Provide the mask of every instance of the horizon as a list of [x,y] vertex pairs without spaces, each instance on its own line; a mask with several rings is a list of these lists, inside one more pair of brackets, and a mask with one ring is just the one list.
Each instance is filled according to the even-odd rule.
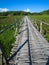
[[49,8],[49,0],[1,0],[0,3],[0,12],[15,11],[19,11],[32,12],[32,13],[35,12],[41,12],[45,10],[48,10]]
[[[0,13],[5,12],[27,12],[27,11],[19,10],[15,10],[11,11],[13,10],[10,10],[6,11],[0,11]],[[49,9],[45,9],[45,10],[37,12],[31,12],[29,11],[31,13],[38,13],[49,10]]]

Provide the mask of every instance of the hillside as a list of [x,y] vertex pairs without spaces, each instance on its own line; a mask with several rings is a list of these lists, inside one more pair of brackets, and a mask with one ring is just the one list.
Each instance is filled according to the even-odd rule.
[[49,9],[47,10],[46,10],[42,12],[39,13],[45,14],[49,14]]
[[47,14],[48,16],[49,12],[49,8],[48,10],[45,10],[41,12],[36,12],[30,14],[34,15],[40,15]]
[[32,14],[30,12],[18,11],[9,11],[7,12],[0,12],[0,16],[4,16],[15,15],[13,16],[18,15],[25,15]]
[[18,15],[29,15],[27,14],[31,15],[29,14],[34,15],[40,15],[45,14],[49,14],[49,8],[48,10],[44,10],[44,11],[38,13],[36,12],[32,13],[30,12],[18,11],[12,11],[4,12],[0,12],[0,16],[4,16],[15,15],[13,16]]

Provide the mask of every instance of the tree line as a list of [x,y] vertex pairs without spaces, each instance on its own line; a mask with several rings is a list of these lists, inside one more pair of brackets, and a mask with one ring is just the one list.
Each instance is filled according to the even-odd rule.
[[29,12],[19,11],[12,11],[4,12],[0,12],[0,16],[6,16],[15,15],[13,16],[18,15],[40,15],[45,14],[49,15],[49,10],[44,10],[46,11],[38,12],[39,13],[35,12],[33,13]]

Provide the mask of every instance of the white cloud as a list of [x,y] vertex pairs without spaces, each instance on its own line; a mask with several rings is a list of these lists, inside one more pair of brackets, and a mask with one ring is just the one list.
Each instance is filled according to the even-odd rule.
[[23,11],[27,12],[30,12],[30,9],[28,8]]
[[6,12],[10,10],[6,8],[0,8],[0,12]]

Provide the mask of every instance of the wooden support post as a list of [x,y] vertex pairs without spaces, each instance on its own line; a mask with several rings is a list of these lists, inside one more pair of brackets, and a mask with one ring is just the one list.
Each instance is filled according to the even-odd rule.
[[0,48],[0,65],[2,65],[2,53]]
[[[1,40],[0,41],[0,48],[2,52],[2,63],[3,63],[3,56],[6,62],[6,65],[9,65],[9,62],[8,61],[4,50],[3,47]],[[3,65],[3,64],[2,64],[2,65]]]
[[35,21],[35,25],[37,30],[38,30],[38,26],[36,20]]
[[42,35],[42,22],[40,22],[40,32]]
[[38,26],[36,22],[37,31],[38,30]]

